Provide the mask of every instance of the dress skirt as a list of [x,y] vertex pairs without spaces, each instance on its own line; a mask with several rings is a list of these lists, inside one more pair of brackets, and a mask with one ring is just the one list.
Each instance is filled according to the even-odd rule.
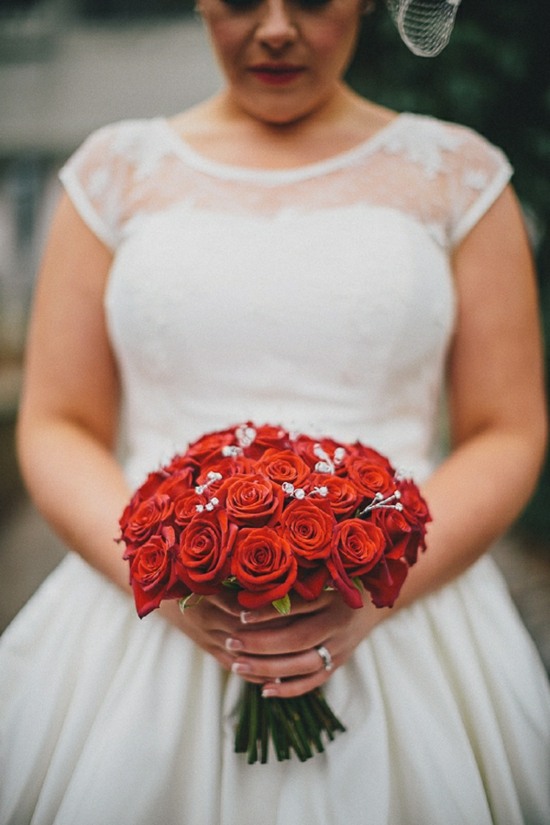
[[348,729],[308,762],[277,762],[273,753],[267,765],[247,765],[246,756],[233,753],[233,738],[242,685],[240,677],[223,672],[217,662],[157,614],[139,620],[131,600],[71,552],[43,585],[0,639],[4,671],[0,675],[1,738],[0,825],[248,825],[440,825],[549,825],[550,797],[547,757],[550,750],[550,704],[546,675],[493,561],[485,556],[452,584],[400,611],[377,627],[325,686],[327,700]]

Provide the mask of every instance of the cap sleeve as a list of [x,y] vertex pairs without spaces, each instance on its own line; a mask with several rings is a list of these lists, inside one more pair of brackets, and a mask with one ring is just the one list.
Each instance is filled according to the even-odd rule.
[[475,132],[464,127],[455,127],[459,131],[460,141],[460,151],[455,153],[449,171],[449,230],[448,235],[451,247],[456,247],[479,221],[498,198],[510,180],[513,173],[512,167],[504,153]]
[[132,130],[132,123],[105,126],[93,133],[69,159],[60,171],[59,175],[65,190],[81,217],[94,234],[112,250],[116,249],[119,242],[126,200],[131,177],[131,153],[127,152],[129,134]]

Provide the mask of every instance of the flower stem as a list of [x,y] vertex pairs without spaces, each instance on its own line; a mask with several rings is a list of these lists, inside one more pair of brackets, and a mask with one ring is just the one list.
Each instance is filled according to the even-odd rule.
[[250,694],[249,732],[248,739],[248,763],[253,765],[257,760],[257,749],[258,721],[259,707],[261,699],[257,690],[252,690]]
[[324,752],[322,737],[324,732],[331,741],[336,731],[345,731],[345,727],[334,714],[319,689],[292,699],[282,699],[278,698],[264,699],[261,695],[261,686],[245,682],[243,699],[241,705],[235,738],[235,753],[247,753],[249,765],[259,761],[263,764],[267,763],[270,742],[272,742],[278,762],[290,759],[293,750],[300,761],[305,761],[313,757],[315,751],[320,753]]
[[324,750],[320,734],[320,728],[317,721],[312,713],[311,706],[308,700],[305,696],[298,697],[297,702],[300,714],[304,720],[310,740],[315,746],[318,752],[323,752]]

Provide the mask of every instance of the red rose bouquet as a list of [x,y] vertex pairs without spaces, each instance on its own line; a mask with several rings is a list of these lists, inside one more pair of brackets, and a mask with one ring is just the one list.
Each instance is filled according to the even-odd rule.
[[[326,587],[337,590],[350,608],[361,608],[366,593],[377,607],[392,606],[420,549],[425,549],[426,524],[431,517],[415,483],[397,475],[389,460],[360,442],[349,444],[290,433],[278,426],[245,424],[202,436],[162,469],[152,472],[133,496],[120,519],[121,535],[130,569],[130,580],[139,617],[145,616],[166,599],[179,599],[182,610],[191,595],[214,595],[232,588],[241,607],[251,610],[271,603],[282,614],[290,613],[293,593],[314,601]],[[294,699],[262,699],[259,685],[247,683],[236,738],[236,752],[248,752],[248,762],[266,761],[270,740],[279,760],[289,758],[292,749],[302,761],[323,750],[322,733],[332,740],[336,731],[344,729],[318,690]]]

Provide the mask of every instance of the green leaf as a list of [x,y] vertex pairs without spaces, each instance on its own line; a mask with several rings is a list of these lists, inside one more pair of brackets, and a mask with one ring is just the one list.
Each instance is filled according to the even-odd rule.
[[222,585],[230,589],[236,590],[240,590],[241,588],[237,581],[236,577],[229,577],[223,581]]
[[279,614],[285,616],[290,614],[291,610],[291,602],[290,598],[287,593],[283,598],[275,600],[272,603],[273,607],[277,610]]
[[201,595],[198,596],[196,601],[191,605],[190,600],[198,594],[192,593],[187,596],[183,598],[178,600],[179,609],[183,613],[185,610],[198,605],[202,600],[203,596]]
[[362,595],[365,593],[365,588],[362,581],[357,577],[352,577],[352,581],[355,586]]

